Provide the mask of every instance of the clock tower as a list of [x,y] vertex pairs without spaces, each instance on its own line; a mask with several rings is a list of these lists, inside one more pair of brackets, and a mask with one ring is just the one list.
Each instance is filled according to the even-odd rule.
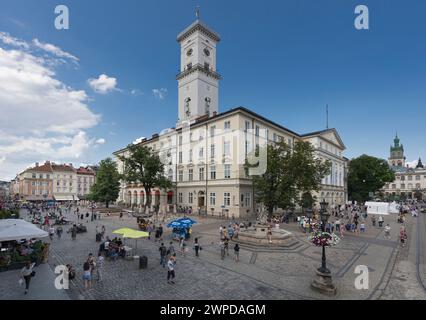
[[220,36],[206,25],[199,19],[199,12],[197,9],[197,20],[194,22],[178,35],[177,40],[181,47],[181,55],[180,72],[177,76],[178,86],[178,126],[184,121],[193,121],[197,118],[206,115],[211,116],[214,112],[218,112],[219,84],[221,77],[216,70],[216,45],[220,40]]

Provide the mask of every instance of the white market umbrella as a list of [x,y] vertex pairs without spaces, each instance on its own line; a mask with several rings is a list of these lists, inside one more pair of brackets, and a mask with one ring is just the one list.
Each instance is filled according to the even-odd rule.
[[20,219],[5,219],[0,221],[0,242],[5,241],[10,241],[14,240],[18,241],[23,239],[27,239],[40,238],[48,237],[48,233],[45,231],[40,229],[36,226],[31,223],[25,221]]

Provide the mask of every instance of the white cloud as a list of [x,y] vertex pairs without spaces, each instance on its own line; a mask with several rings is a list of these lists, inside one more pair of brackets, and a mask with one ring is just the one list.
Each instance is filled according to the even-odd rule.
[[141,142],[143,142],[141,141],[145,139],[145,137],[141,137],[136,139],[133,141],[133,144],[139,144]]
[[104,144],[106,143],[106,140],[103,138],[99,138],[101,139],[98,139],[94,142],[97,144],[101,144],[99,145]]
[[0,31],[0,39],[3,43],[11,46],[20,48],[25,49],[29,49],[30,47],[30,45],[24,41],[23,41],[11,36],[8,33]]
[[164,100],[168,92],[169,91],[165,88],[162,88],[158,89],[153,89],[152,92],[155,98],[159,99],[160,100]]
[[407,162],[406,160],[406,167],[407,165],[411,168],[415,168],[416,167],[418,163],[418,158],[417,160],[409,161]]
[[75,61],[73,62],[78,62],[79,60],[78,58],[73,55],[69,53],[64,51],[58,47],[52,44],[46,43],[44,43],[40,42],[37,38],[33,40],[33,42],[34,46],[47,52],[52,54],[57,57],[64,58],[65,58]]
[[54,68],[45,57],[27,51],[25,45],[20,44],[18,40],[9,36],[5,38],[3,32],[1,40],[18,49],[4,49],[0,45],[0,154],[2,158],[2,164],[0,168],[0,179],[11,179],[18,173],[39,159],[69,162],[83,158],[86,160],[87,154],[91,152],[91,146],[95,145],[95,139],[88,136],[85,130],[96,126],[100,120],[100,116],[93,113],[88,106],[88,98],[84,90],[74,90],[56,78]]
[[140,96],[144,94],[141,90],[137,89],[131,89],[130,93],[132,94],[130,95],[136,96]]
[[104,74],[102,74],[96,79],[89,79],[88,82],[92,89],[96,92],[102,94],[106,94],[110,92],[111,91],[116,90],[117,83],[117,79],[112,77],[110,77]]

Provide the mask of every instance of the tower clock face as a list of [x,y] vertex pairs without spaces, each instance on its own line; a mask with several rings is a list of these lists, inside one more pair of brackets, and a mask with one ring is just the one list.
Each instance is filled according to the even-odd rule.
[[210,56],[210,52],[206,47],[204,50],[204,54],[207,56]]

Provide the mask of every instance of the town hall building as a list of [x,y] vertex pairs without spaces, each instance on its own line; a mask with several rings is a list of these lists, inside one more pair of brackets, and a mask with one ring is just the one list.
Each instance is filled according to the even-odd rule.
[[[161,212],[171,212],[180,207],[215,215],[227,215],[231,217],[242,217],[252,214],[261,207],[255,203],[251,174],[244,165],[247,158],[254,155],[254,151],[268,144],[283,141],[292,147],[296,141],[309,141],[315,148],[317,157],[324,160],[328,159],[332,164],[331,174],[323,179],[321,191],[316,195],[319,200],[324,199],[332,205],[341,205],[347,201],[346,162],[343,153],[346,148],[336,129],[329,129],[303,134],[297,133],[244,107],[237,107],[221,112],[219,106],[219,85],[221,77],[217,70],[217,46],[221,39],[219,35],[200,20],[197,14],[197,19],[177,36],[177,40],[181,47],[180,72],[176,77],[178,84],[178,117],[176,126],[162,131],[138,142],[158,152],[165,164],[165,175],[176,185],[170,190],[152,190],[153,206],[159,205]],[[141,209],[147,199],[143,185],[122,183],[118,202],[136,209]],[[114,152],[119,171],[123,173],[123,165],[118,156],[126,156],[127,149],[123,149]],[[258,155],[259,168],[257,174],[261,174],[266,167],[265,161]]]

